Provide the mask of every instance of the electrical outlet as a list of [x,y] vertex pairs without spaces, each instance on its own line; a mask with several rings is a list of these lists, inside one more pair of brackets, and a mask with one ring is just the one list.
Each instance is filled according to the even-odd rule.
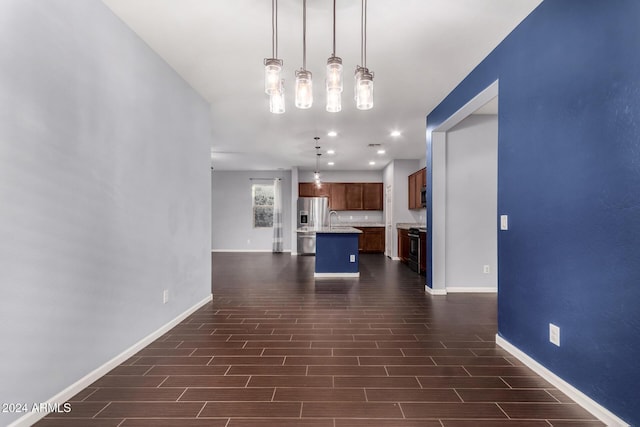
[[168,303],[169,299],[169,291],[167,290],[163,290],[163,304],[164,304]]
[[483,268],[483,273],[486,274],[490,274],[491,270],[490,272],[490,265],[484,265]]
[[550,323],[549,326],[549,341],[559,347],[560,345],[560,327]]
[[353,254],[351,254],[350,257],[350,261],[351,263],[355,263],[356,259],[356,256]]

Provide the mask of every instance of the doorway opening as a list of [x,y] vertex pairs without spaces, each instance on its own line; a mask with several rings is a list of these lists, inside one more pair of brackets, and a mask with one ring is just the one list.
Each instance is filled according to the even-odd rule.
[[475,97],[432,132],[432,264],[432,294],[443,294],[454,292],[497,292],[498,261],[497,256],[497,181],[498,159],[497,155],[498,141],[498,82],[496,81]]

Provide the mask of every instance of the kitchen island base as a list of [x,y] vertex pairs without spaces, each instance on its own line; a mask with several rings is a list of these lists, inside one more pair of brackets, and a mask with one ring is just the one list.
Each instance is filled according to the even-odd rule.
[[316,253],[314,277],[318,278],[329,277],[359,277],[359,267],[358,236],[362,231],[349,227],[342,229],[335,228],[323,230],[316,233]]

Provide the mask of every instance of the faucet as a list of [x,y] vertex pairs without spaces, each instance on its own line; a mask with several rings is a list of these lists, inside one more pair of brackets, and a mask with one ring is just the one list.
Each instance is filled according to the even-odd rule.
[[331,215],[334,214],[338,217],[338,213],[334,210],[329,212],[329,226],[330,230],[332,227],[332,219]]

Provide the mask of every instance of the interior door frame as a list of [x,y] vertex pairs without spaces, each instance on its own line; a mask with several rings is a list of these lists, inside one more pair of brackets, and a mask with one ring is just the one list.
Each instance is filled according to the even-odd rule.
[[385,190],[385,255],[390,258],[393,258],[393,225],[392,188],[392,184],[387,184]]
[[473,98],[432,131],[432,199],[431,203],[432,219],[430,234],[432,232],[432,245],[429,252],[432,258],[432,287],[426,286],[428,292],[435,295],[447,295],[445,274],[446,268],[446,151],[447,132],[461,122],[478,109],[499,95],[499,81],[496,80]]

